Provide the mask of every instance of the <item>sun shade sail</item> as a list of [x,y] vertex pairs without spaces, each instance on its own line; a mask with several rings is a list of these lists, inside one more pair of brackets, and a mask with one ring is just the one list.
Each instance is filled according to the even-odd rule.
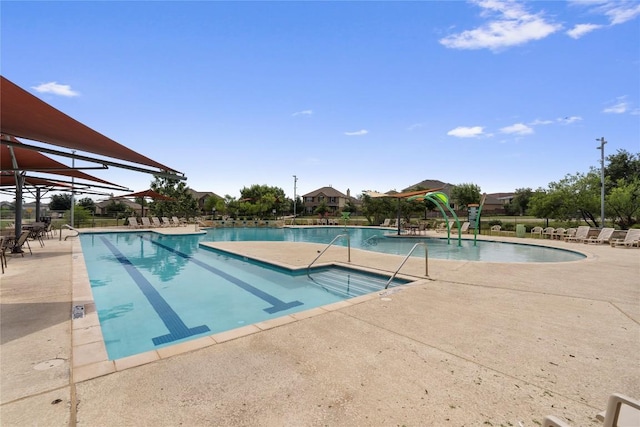
[[1,75],[0,96],[2,100],[2,107],[0,111],[0,125],[2,133],[31,140],[96,154],[124,161],[153,167],[165,171],[178,172],[173,169],[144,156],[112,140],[56,109],[13,83]]
[[[25,177],[24,186],[35,186],[56,187],[67,188],[71,189],[71,185],[50,180],[42,178],[32,177]],[[16,186],[15,174],[2,174],[0,177],[0,187],[12,187]]]
[[[125,188],[121,186],[93,176],[72,168],[57,161],[36,151],[24,149],[16,146],[12,147],[16,160],[18,170],[23,171],[32,171],[67,176],[76,178],[105,184],[111,186]],[[4,145],[0,145],[0,166],[2,171],[15,171],[12,159],[10,147]],[[11,138],[13,142],[18,142],[15,138]]]
[[128,194],[121,196],[117,196],[120,198],[150,198],[156,200],[176,200],[172,198],[159,193],[151,189],[142,191]]

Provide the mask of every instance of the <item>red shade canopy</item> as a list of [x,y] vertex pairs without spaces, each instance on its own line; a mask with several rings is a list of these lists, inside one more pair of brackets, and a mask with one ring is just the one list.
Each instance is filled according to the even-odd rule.
[[154,167],[164,171],[177,171],[142,155],[112,140],[70,117],[19,87],[1,75],[0,96],[2,100],[2,107],[0,111],[0,125],[2,133],[35,141],[51,144],[70,149],[84,151],[133,163]]
[[150,198],[156,200],[176,200],[172,198],[159,193],[151,189],[124,195],[117,197],[126,198],[137,198],[135,197],[144,198]]
[[[32,177],[25,177],[25,185],[28,186],[60,187],[71,189],[71,185],[50,180],[42,178]],[[15,174],[2,174],[0,177],[0,187],[15,187],[16,185]]]
[[[33,171],[51,174],[62,175],[90,181],[102,183],[110,186],[123,187],[93,176],[72,168],[36,151],[20,148],[15,146],[12,147],[16,160],[18,170],[25,171]],[[0,145],[0,165],[2,171],[13,171],[14,167],[10,149],[7,145]],[[11,138],[12,142],[19,142],[15,138]]]

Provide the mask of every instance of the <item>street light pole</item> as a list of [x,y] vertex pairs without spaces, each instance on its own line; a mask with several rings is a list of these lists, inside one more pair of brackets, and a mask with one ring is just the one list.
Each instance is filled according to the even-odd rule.
[[294,204],[294,225],[297,214],[297,203],[296,188],[297,180],[298,180],[296,175],[293,175],[294,181],[294,192],[293,196]]
[[604,152],[604,145],[608,142],[603,137],[595,140],[600,142],[600,146],[595,148],[601,150],[601,226],[604,227],[605,225],[605,180],[604,159],[605,161]]

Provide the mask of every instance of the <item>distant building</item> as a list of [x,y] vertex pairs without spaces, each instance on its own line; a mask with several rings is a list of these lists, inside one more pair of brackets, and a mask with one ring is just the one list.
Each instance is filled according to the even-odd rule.
[[121,203],[125,205],[137,213],[141,213],[142,209],[141,205],[125,198],[113,197],[115,198],[110,198],[106,200],[95,203],[96,209],[96,215],[107,215],[111,214],[107,211],[109,205],[113,203]]
[[422,189],[437,189],[449,197],[451,196],[451,192],[455,185],[437,180],[427,179],[429,180],[424,180],[416,184],[410,186],[402,190],[402,192],[416,191]]
[[313,214],[316,209],[323,203],[327,206],[329,214],[335,214],[341,211],[349,202],[356,204],[360,203],[355,198],[351,197],[349,188],[347,190],[347,194],[345,194],[329,186],[330,187],[323,187],[308,193],[302,196],[304,212],[306,214]]
[[208,197],[214,197],[222,199],[222,197],[218,196],[216,193],[212,192],[202,192],[196,191],[190,188],[189,187],[188,191],[193,197],[196,201],[198,205],[199,210],[204,213],[204,209],[205,201]]

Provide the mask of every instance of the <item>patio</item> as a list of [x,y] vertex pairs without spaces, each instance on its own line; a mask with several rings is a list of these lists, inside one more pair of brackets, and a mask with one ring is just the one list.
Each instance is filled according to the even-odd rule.
[[[145,358],[91,366],[89,353],[78,351],[78,341],[96,342],[93,328],[77,328],[71,319],[71,304],[88,296],[80,293],[88,281],[77,239],[49,239],[44,248],[34,248],[33,256],[12,256],[1,284],[1,418],[3,426],[42,425],[372,425],[539,425],[545,415],[554,414],[576,426],[599,425],[595,418],[613,391],[640,397],[640,324],[640,263],[637,250],[545,240],[545,245],[581,250],[589,256],[583,261],[564,263],[503,264],[436,260],[429,260],[430,277],[402,289],[320,309],[210,337],[210,341],[176,346],[152,359]],[[292,265],[306,265],[317,253],[317,244],[270,242],[215,242],[214,246],[251,257]],[[352,264],[393,271],[402,257],[352,250]],[[424,259],[416,258],[406,264],[401,272],[418,276],[424,271]],[[338,262],[345,262],[341,248],[332,248],[325,256]],[[514,237],[493,237],[510,242]]]

